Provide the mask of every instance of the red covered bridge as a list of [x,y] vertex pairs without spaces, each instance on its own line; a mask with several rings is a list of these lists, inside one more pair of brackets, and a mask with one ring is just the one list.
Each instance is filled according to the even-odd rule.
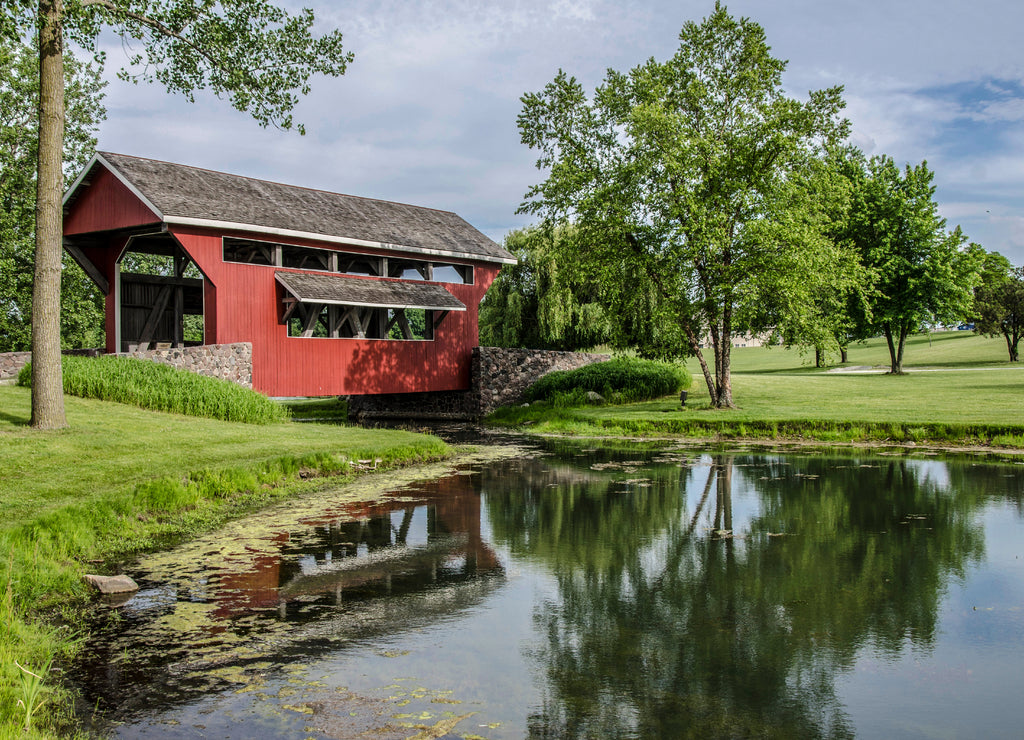
[[501,266],[516,259],[454,213],[291,186],[137,157],[99,152],[65,196],[64,246],[106,295],[106,351],[117,352],[203,344],[252,343],[254,388],[271,396],[308,396],[464,390],[470,387],[471,352],[477,341],[477,307]]

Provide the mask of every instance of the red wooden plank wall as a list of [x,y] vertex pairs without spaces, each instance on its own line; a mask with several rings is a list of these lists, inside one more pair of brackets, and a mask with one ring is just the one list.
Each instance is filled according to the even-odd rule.
[[80,234],[160,223],[161,218],[146,206],[119,180],[105,168],[97,168],[93,175],[91,185],[80,192],[69,213],[65,215],[63,229],[65,235]]
[[[273,273],[280,268],[224,262],[222,256],[222,233],[210,230],[170,228],[207,278],[206,301],[206,343],[252,342],[253,348],[253,387],[271,396],[314,396],[456,390],[469,389],[471,352],[478,341],[478,304],[499,270],[491,263],[474,263],[474,285],[443,284],[452,294],[466,305],[467,311],[449,313],[430,341],[402,341],[288,337],[286,325],[279,322],[281,296]],[[314,242],[288,240],[292,243],[325,247]]]

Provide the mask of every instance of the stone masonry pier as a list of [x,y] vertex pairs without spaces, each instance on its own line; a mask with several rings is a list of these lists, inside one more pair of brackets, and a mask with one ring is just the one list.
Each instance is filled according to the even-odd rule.
[[484,416],[500,406],[521,402],[526,389],[539,378],[552,371],[574,369],[590,364],[610,359],[610,355],[511,348],[477,347],[473,350],[471,377],[471,389],[467,391],[353,396],[349,397],[349,418],[364,421],[379,419],[439,420],[473,420]]

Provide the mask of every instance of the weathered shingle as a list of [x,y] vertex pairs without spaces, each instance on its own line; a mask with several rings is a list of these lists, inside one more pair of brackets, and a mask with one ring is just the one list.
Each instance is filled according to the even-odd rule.
[[414,250],[476,256],[489,261],[515,261],[509,253],[454,213],[421,207],[304,188],[127,155],[101,152],[100,156],[166,217],[182,217],[306,233],[336,238],[361,240]]
[[411,308],[437,310],[465,310],[465,305],[440,285],[385,279],[368,279],[335,275],[278,271],[274,276],[293,297],[304,303],[325,303],[392,308]]

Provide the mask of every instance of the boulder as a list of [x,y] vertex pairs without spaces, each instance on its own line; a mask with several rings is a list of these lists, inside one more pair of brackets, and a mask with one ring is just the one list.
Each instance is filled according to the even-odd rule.
[[138,591],[139,587],[131,578],[125,575],[105,576],[92,574],[88,574],[84,576],[85,581],[91,585],[102,594],[111,594],[128,593]]

